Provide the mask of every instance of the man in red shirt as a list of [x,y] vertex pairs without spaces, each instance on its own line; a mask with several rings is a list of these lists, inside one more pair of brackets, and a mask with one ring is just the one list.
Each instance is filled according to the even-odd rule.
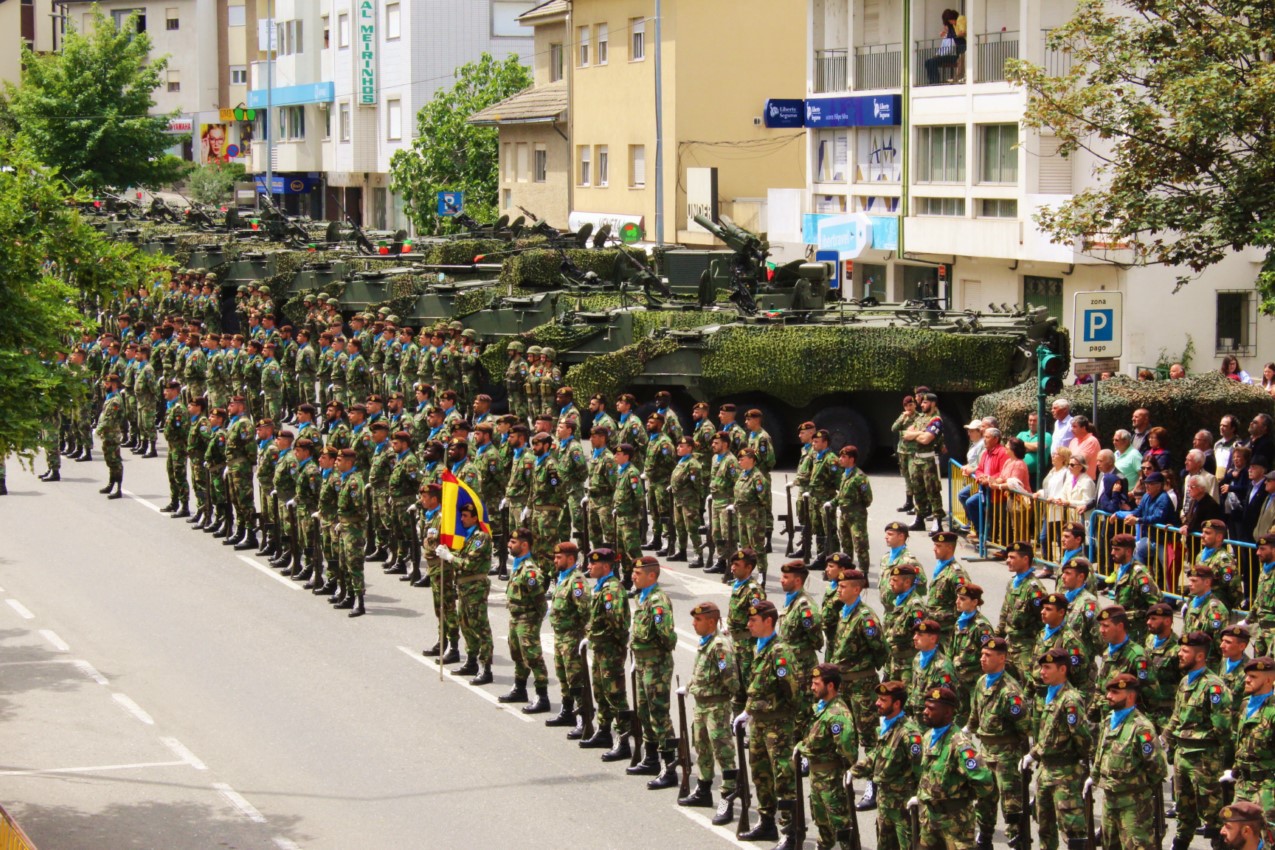
[[983,512],[988,506],[988,502],[998,503],[1004,500],[1004,494],[991,489],[990,484],[1000,477],[1003,466],[1010,456],[1008,450],[1001,444],[1002,436],[1000,430],[994,427],[984,429],[983,436],[985,447],[974,475],[980,490],[969,498],[965,506],[972,531],[977,534],[983,534]]

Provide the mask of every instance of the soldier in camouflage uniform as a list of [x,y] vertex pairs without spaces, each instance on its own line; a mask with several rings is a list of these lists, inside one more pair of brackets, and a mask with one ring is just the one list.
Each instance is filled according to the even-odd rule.
[[[1183,632],[1202,631],[1209,635],[1215,647],[1220,639],[1220,631],[1228,625],[1230,620],[1230,612],[1215,590],[1216,572],[1209,566],[1198,562],[1194,566],[1184,571],[1189,593],[1187,604],[1183,607]],[[1210,662],[1216,667],[1219,656],[1218,650],[1214,649],[1211,654]]]
[[693,408],[691,434],[694,444],[694,455],[707,475],[711,467],[713,453],[712,442],[717,430],[709,417],[709,407],[707,403],[697,402]]
[[296,484],[297,540],[303,555],[304,570],[299,573],[294,572],[292,579],[305,582],[304,588],[313,590],[322,586],[322,563],[318,556],[315,535],[317,528],[317,515],[322,479],[321,471],[315,459],[318,446],[311,438],[305,437],[294,440],[293,451],[296,458],[295,477]]
[[[672,521],[672,500],[669,490],[671,473],[678,460],[674,444],[664,432],[664,417],[656,412],[649,416],[646,425],[648,442],[643,469],[643,477],[646,485],[648,514],[650,518],[651,538],[642,545],[643,550],[655,551],[661,556],[673,553],[674,531]],[[669,535],[668,548],[665,550],[664,535],[666,529]]]
[[909,527],[901,522],[894,521],[886,524],[884,534],[887,552],[881,559],[878,589],[883,607],[883,613],[888,616],[894,606],[893,598],[894,594],[890,592],[889,583],[892,567],[907,565],[915,568],[917,588],[923,596],[928,584],[919,560],[907,550]]
[[1132,535],[1123,533],[1112,536],[1110,544],[1111,563],[1116,570],[1114,582],[1111,592],[1113,600],[1128,613],[1129,633],[1139,643],[1146,637],[1145,612],[1153,604],[1161,600],[1161,592],[1145,566],[1132,560],[1137,542]]
[[801,725],[811,720],[814,700],[809,685],[809,671],[813,670],[818,662],[818,653],[824,645],[824,636],[819,617],[819,607],[804,588],[809,572],[802,560],[791,560],[781,566],[781,587],[785,593],[778,629],[779,640],[787,646],[792,654],[798,689],[797,699],[802,709],[796,721]]
[[588,539],[599,545],[611,542],[614,538],[614,522],[611,512],[617,473],[617,468],[612,454],[607,446],[611,431],[605,426],[594,425],[590,434],[591,449],[588,458],[588,477],[586,485],[585,507],[588,519]]
[[386,497],[386,511],[388,516],[391,545],[391,550],[397,553],[397,558],[389,564],[386,573],[404,575],[401,581],[416,582],[422,578],[418,564],[414,564],[412,572],[407,574],[406,566],[412,555],[413,534],[410,523],[414,521],[408,511],[418,497],[422,479],[419,459],[411,450],[411,434],[405,430],[393,432],[391,446],[394,458],[388,482]]
[[101,445],[103,457],[109,473],[108,485],[98,491],[113,499],[122,498],[122,482],[123,470],[120,448],[123,424],[125,417],[124,404],[120,395],[121,379],[117,374],[112,373],[107,375],[103,381],[104,400],[99,414],[96,433]]
[[1255,801],[1266,812],[1268,820],[1275,809],[1275,701],[1271,697],[1275,681],[1275,660],[1268,656],[1260,656],[1244,663],[1244,697],[1234,713],[1235,731],[1232,765],[1221,777],[1222,784],[1235,783],[1235,799]]
[[[712,789],[715,763],[722,769],[722,802],[713,819],[714,825],[723,825],[733,820],[733,798],[736,788],[736,752],[731,731],[732,702],[740,688],[739,674],[732,639],[719,631],[721,616],[719,607],[714,602],[701,602],[691,610],[694,630],[700,640],[689,688],[695,702],[690,734],[695,753],[698,783],[690,794],[677,800],[679,806],[708,807],[713,806]],[[688,690],[679,688],[678,695],[683,697]]]
[[710,469],[709,494],[711,498],[710,529],[714,551],[718,553],[717,562],[704,568],[706,573],[727,573],[725,553],[732,550],[729,544],[729,531],[730,513],[727,509],[733,501],[734,488],[738,473],[737,460],[730,450],[728,436],[723,432],[717,432],[712,441],[712,457]]
[[825,640],[825,660],[831,660],[836,631],[839,623],[842,604],[838,597],[838,587],[842,571],[854,568],[853,560],[846,553],[834,552],[823,559],[823,577],[826,583],[823,597],[820,603],[820,618]]
[[852,815],[843,776],[850,767],[857,762],[859,746],[857,731],[851,710],[840,696],[842,675],[835,664],[819,664],[810,675],[812,695],[817,701],[814,707],[814,718],[798,747],[802,756],[808,760],[810,777],[810,812],[818,830],[818,848],[834,848],[839,842],[842,850],[851,849],[850,831],[847,823]]
[[945,451],[942,419],[937,404],[937,396],[931,393],[924,393],[918,399],[921,412],[909,427],[902,432],[902,439],[915,444],[916,450],[910,457],[909,478],[910,488],[916,509],[916,519],[911,530],[925,530],[926,521],[932,519],[940,523],[946,515],[943,508],[939,463]]
[[253,494],[253,466],[257,459],[257,444],[252,420],[245,414],[245,399],[241,396],[234,396],[227,409],[228,420],[224,432],[225,459],[228,488],[227,496],[232,501],[237,529],[233,538],[226,538],[236,545],[247,543],[252,550],[259,547],[252,521],[255,512]]
[[767,560],[765,554],[769,540],[766,533],[770,487],[770,477],[759,470],[756,450],[744,447],[739,454],[739,474],[735,481],[731,504],[727,510],[735,515],[739,531],[738,536],[741,547],[751,547],[758,553],[761,578],[764,585],[767,574]]
[[646,784],[653,791],[679,785],[676,756],[676,743],[670,713],[670,699],[674,665],[673,652],[677,642],[671,602],[659,583],[660,565],[654,557],[644,556],[635,567],[633,581],[637,595],[632,620],[632,641],[631,648],[635,666],[637,687],[635,706],[642,729],[644,748],[642,761],[626,769],[628,775],[653,775],[657,777]]
[[208,446],[208,441],[212,428],[211,422],[206,414],[207,400],[201,397],[190,400],[186,407],[188,416],[187,441],[187,455],[197,509],[196,514],[186,521],[201,528],[211,522],[213,501],[209,486],[210,480],[204,464]]
[[278,422],[282,420],[285,394],[285,375],[282,366],[277,359],[278,347],[275,343],[267,343],[263,349],[264,356],[261,374],[261,390],[264,415]]
[[[1024,805],[1018,764],[1028,751],[1031,730],[1031,699],[1019,682],[1006,672],[1009,643],[1004,637],[989,636],[979,653],[979,662],[983,673],[973,685],[967,728],[977,736],[989,769],[994,779],[994,790],[978,804],[976,845],[981,850],[988,850],[992,845],[992,836],[996,823],[998,797],[1005,824],[1006,835],[1011,848],[1025,847],[1020,831],[1020,819]],[[968,589],[973,585],[967,585],[964,598],[970,599]]]
[[738,712],[744,709],[748,679],[751,674],[753,654],[755,644],[748,627],[748,612],[753,604],[766,598],[764,587],[757,579],[755,572],[757,557],[753,549],[745,548],[731,553],[729,557],[732,582],[729,600],[726,626],[735,648],[740,686],[734,702],[734,710]]
[[906,496],[905,503],[899,508],[900,512],[911,513],[914,509],[910,472],[911,458],[916,446],[915,441],[903,440],[902,433],[910,428],[917,416],[916,399],[910,394],[903,398],[903,410],[891,426],[891,431],[898,435],[895,452],[901,479],[905,487]]
[[830,433],[825,429],[818,429],[812,437],[809,485],[799,496],[804,521],[810,525],[814,548],[823,552],[830,543],[829,536],[836,533],[836,528],[827,526],[824,506],[829,503],[835,504],[844,469],[840,464],[839,455],[830,449]]
[[[1069,673],[1069,683],[1083,691],[1090,691],[1094,682],[1094,660],[1085,652],[1081,637],[1066,627],[1068,605],[1065,595],[1061,593],[1048,593],[1042,599],[1039,609],[1043,628],[1037,635],[1032,648],[1033,657],[1039,657],[1050,649],[1059,648],[1067,652],[1072,669]],[[1030,676],[1023,684],[1032,692],[1038,690],[1038,683]]]
[[1030,543],[1018,541],[1006,548],[1006,565],[1013,576],[1007,586],[996,633],[1010,641],[1009,672],[1018,680],[1026,682],[1032,669],[1033,649],[1036,636],[1043,627],[1039,611],[1046,591],[1033,573],[1032,566],[1034,551]]
[[538,560],[546,561],[551,560],[552,544],[561,538],[561,520],[569,495],[568,483],[560,470],[559,461],[551,449],[553,439],[548,434],[538,433],[532,437],[532,446],[535,456],[530,506],[533,532],[536,536],[535,552]]
[[954,665],[940,644],[941,636],[941,626],[929,616],[913,625],[912,642],[916,653],[911,663],[909,692],[910,696],[908,708],[913,713],[919,713],[923,707],[924,695],[939,687],[947,688],[957,695],[957,710],[960,708],[959,686]]
[[865,757],[851,769],[854,776],[868,778],[869,782],[863,798],[855,807],[861,811],[879,809],[877,821],[877,850],[910,850],[913,844],[906,802],[916,793],[920,772],[923,732],[917,721],[907,716],[903,709],[908,695],[904,683],[897,681],[886,681],[876,686],[876,713],[880,720],[870,748],[865,740]]
[[912,638],[914,626],[928,617],[928,608],[923,595],[917,587],[918,566],[902,563],[888,569],[889,594],[891,603],[885,615],[885,634],[890,655],[886,679],[906,681],[910,678],[913,659],[916,653]]
[[1106,700],[1111,712],[1101,725],[1094,761],[1093,777],[1085,781],[1089,787],[1096,785],[1104,791],[1102,822],[1102,846],[1108,850],[1151,850],[1161,845],[1155,836],[1154,802],[1167,775],[1166,758],[1152,722],[1138,711],[1136,705],[1141,683],[1136,677],[1122,672],[1106,682]]
[[528,703],[527,679],[529,675],[534,677],[536,700],[523,707],[522,711],[525,715],[549,712],[548,687],[548,674],[541,647],[541,627],[547,610],[546,591],[549,579],[548,574],[534,561],[531,553],[533,537],[528,529],[520,528],[510,533],[508,548],[511,559],[510,578],[506,588],[506,602],[509,613],[508,647],[514,666],[514,684],[511,690],[497,699],[502,703]]
[[363,476],[356,467],[356,452],[350,448],[340,450],[336,474],[340,476],[337,486],[338,496],[334,534],[344,583],[334,605],[337,609],[350,609],[350,618],[365,614],[364,601],[364,552],[367,532]]
[[369,428],[373,450],[367,480],[370,490],[372,527],[369,531],[369,543],[374,549],[368,560],[386,561],[386,572],[390,571],[398,560],[398,550],[393,547],[390,531],[392,522],[390,496],[390,480],[397,461],[397,453],[393,450],[389,436],[389,424],[383,420],[376,420]]
[[157,428],[156,413],[160,395],[160,381],[151,359],[152,348],[148,345],[141,345],[139,349],[138,365],[133,390],[136,398],[138,427],[141,443],[141,449],[138,453],[147,458],[157,457],[156,444]]
[[441,532],[441,484],[425,480],[419,489],[419,507],[418,532],[426,567],[426,577],[413,582],[411,586],[431,586],[432,605],[439,628],[439,639],[431,648],[421,651],[425,657],[439,657],[442,665],[460,662],[458,601],[459,594],[456,583],[456,570],[454,564],[443,561],[438,555],[439,536]]
[[1084,850],[1086,829],[1082,798],[1082,788],[1094,747],[1094,729],[1087,716],[1085,699],[1066,681],[1071,661],[1068,653],[1054,648],[1037,659],[1040,680],[1045,688],[1044,696],[1035,704],[1035,743],[1020,764],[1020,770],[1040,764],[1037,782],[1037,817],[1042,850],[1058,850],[1058,829],[1066,836],[1069,850]]
[[585,488],[589,475],[589,467],[583,447],[577,437],[578,419],[564,418],[557,423],[556,430],[557,439],[554,443],[552,451],[563,478],[563,487],[567,493],[564,508],[559,517],[559,526],[555,538],[560,539],[572,539],[574,531],[582,530],[587,518],[581,503],[585,494]]
[[1222,659],[1217,671],[1232,694],[1232,705],[1238,705],[1244,697],[1246,680],[1245,667],[1247,661],[1246,650],[1252,638],[1249,630],[1245,625],[1237,624],[1223,629],[1221,633],[1220,648]]
[[166,405],[163,420],[163,433],[167,443],[166,468],[170,491],[170,502],[161,510],[173,514],[174,518],[189,517],[189,487],[187,475],[189,432],[192,425],[192,420],[180,400],[181,385],[175,380],[166,383],[163,392]]
[[868,509],[872,503],[872,490],[867,476],[857,465],[857,447],[846,445],[839,451],[837,461],[841,469],[834,503],[838,511],[837,530],[838,548],[848,553],[853,552],[858,562],[859,568],[866,576],[870,569],[869,546],[867,534]]
[[1257,537],[1256,559],[1260,565],[1257,571],[1257,586],[1251,597],[1249,614],[1247,621],[1254,634],[1255,655],[1260,656],[1269,654],[1275,644],[1275,535],[1265,534]]
[[[1109,681],[1115,674],[1123,672],[1133,675],[1143,687],[1155,685],[1155,681],[1142,645],[1132,639],[1129,633],[1127,612],[1118,604],[1103,609],[1098,616],[1100,635],[1108,646],[1101,657],[1101,667],[1097,682]],[[1091,717],[1101,714],[1105,700],[1103,694],[1094,694],[1091,700]]]
[[973,850],[977,806],[994,793],[994,779],[970,736],[956,726],[953,719],[960,702],[955,692],[948,687],[934,687],[925,692],[923,722],[931,731],[923,736],[921,771],[917,795],[913,798],[919,806],[919,846],[924,850]]
[[669,557],[669,561],[686,561],[688,557],[688,543],[694,554],[689,561],[688,568],[700,568],[704,566],[702,556],[702,541],[700,533],[703,500],[707,483],[700,462],[694,455],[694,439],[685,435],[678,442],[676,448],[678,460],[672,471],[669,482],[671,492],[673,528],[670,532],[669,549],[674,551]]
[[1158,603],[1150,608],[1147,616],[1148,634],[1143,646],[1151,673],[1152,684],[1144,687],[1139,698],[1140,710],[1162,731],[1173,709],[1176,687],[1182,675],[1179,662],[1180,640],[1173,630],[1174,612],[1171,606],[1166,603]]
[[753,781],[758,815],[758,821],[752,830],[737,837],[745,841],[778,840],[776,817],[778,811],[780,825],[788,826],[793,802],[791,796],[795,789],[792,756],[796,735],[795,725],[801,705],[797,692],[798,672],[792,652],[780,639],[776,631],[778,612],[773,602],[762,600],[749,607],[748,629],[755,640],[755,652],[747,679],[745,708],[732,722],[736,726],[752,722],[753,728],[748,743],[750,768]]
[[1087,658],[1095,659],[1104,646],[1098,633],[1096,616],[1099,608],[1098,599],[1089,587],[1092,568],[1088,560],[1081,557],[1072,557],[1063,565],[1057,588],[1063,592],[1068,602],[1068,610],[1065,624],[1072,632],[1081,636]]
[[614,458],[616,466],[616,479],[612,503],[612,514],[615,525],[616,544],[624,574],[624,583],[627,589],[631,584],[631,573],[633,566],[641,556],[640,535],[641,512],[645,497],[645,489],[640,472],[632,461],[635,450],[631,444],[623,443],[617,448]]
[[631,393],[624,393],[617,398],[616,403],[618,415],[616,429],[613,434],[612,452],[616,451],[619,444],[628,443],[633,446],[634,452],[631,459],[639,467],[644,467],[645,455],[648,442],[648,434],[641,421],[633,412],[637,406],[637,401]]
[[[950,531],[939,531],[930,534],[936,563],[926,592],[929,616],[940,624],[942,630],[941,645],[946,649],[950,644],[953,634],[957,615],[956,600],[959,589],[970,581],[965,566],[955,559],[956,546],[959,535]],[[962,705],[968,704],[962,694]]]
[[857,569],[847,568],[842,570],[836,589],[839,602],[835,636],[830,642],[827,660],[840,670],[843,682],[842,695],[852,709],[859,738],[867,750],[875,744],[874,703],[877,696],[878,670],[886,664],[888,656],[881,619],[861,596],[867,585],[867,577]]
[[[746,445],[757,453],[758,469],[768,478],[775,467],[777,460],[777,453],[772,438],[763,427],[763,417],[760,409],[751,409],[745,414],[746,438]],[[767,551],[770,551],[769,542],[773,534],[773,496],[768,491],[765,509],[766,524],[765,529],[765,538],[767,542]],[[825,552],[830,550],[826,548],[819,550]]]
[[1196,829],[1203,824],[1216,840],[1221,825],[1222,787],[1216,781],[1231,758],[1234,742],[1232,728],[1232,696],[1225,684],[1208,666],[1213,639],[1202,631],[1191,631],[1184,635],[1177,650],[1177,659],[1183,674],[1176,687],[1172,711],[1164,725],[1163,736],[1169,747],[1174,776],[1174,798],[1176,802],[1178,824],[1172,850],[1186,850]]
[[619,557],[612,549],[598,548],[590,552],[587,560],[590,577],[592,581],[587,642],[593,649],[592,688],[596,711],[595,735],[578,743],[583,748],[605,749],[602,759],[609,762],[630,758],[632,753],[628,736],[630,715],[625,686],[625,658],[628,648],[631,621],[628,596],[614,570]]
[[452,672],[457,675],[474,677],[469,682],[474,685],[486,685],[493,681],[492,671],[493,641],[487,607],[491,583],[488,573],[492,562],[492,541],[489,533],[480,528],[478,511],[474,504],[467,502],[458,509],[462,528],[451,532],[462,546],[455,553],[447,543],[440,542],[435,550],[438,557],[454,568],[459,616],[459,628],[465,640],[467,658],[465,663]]
[[719,406],[718,418],[720,430],[728,435],[728,442],[733,453],[738,456],[739,452],[748,445],[747,433],[736,419],[737,411],[737,405],[730,403]]
[[545,721],[546,726],[557,727],[575,726],[568,734],[568,739],[577,740],[583,736],[583,714],[577,718],[576,710],[580,702],[584,684],[580,645],[585,638],[589,622],[590,600],[586,575],[577,567],[578,547],[572,540],[555,544],[553,551],[554,575],[548,615],[554,634],[554,655],[555,671],[562,690],[561,710],[556,716]]
[[[529,419],[530,414],[526,389],[529,372],[529,366],[523,355],[526,346],[516,340],[508,344],[507,350],[509,361],[504,374],[509,409],[523,421]],[[422,380],[430,381],[430,378],[424,375],[427,359],[426,353],[422,351],[421,360]]]
[[1246,595],[1244,583],[1234,557],[1225,541],[1228,533],[1227,523],[1221,519],[1205,520],[1200,530],[1201,538],[1201,546],[1194,565],[1209,567],[1213,574],[1213,593],[1228,611],[1240,606]]

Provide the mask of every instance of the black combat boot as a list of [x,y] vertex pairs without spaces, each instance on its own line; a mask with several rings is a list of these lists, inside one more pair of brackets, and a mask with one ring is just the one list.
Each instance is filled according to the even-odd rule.
[[528,694],[526,686],[526,677],[520,679],[516,679],[512,689],[507,693],[498,697],[498,702],[503,703],[512,703],[516,702],[525,703],[528,701]]
[[422,579],[422,572],[419,566],[413,565],[411,572],[400,577],[400,581],[412,583],[413,585],[418,581]]
[[148,442],[148,450],[143,454],[143,458],[156,458],[158,457],[156,445],[156,440],[153,439]]
[[122,498],[122,483],[123,471],[121,470],[114,475],[114,491],[107,496],[108,499],[118,499]]
[[536,686],[536,699],[529,704],[521,709],[522,713],[530,715],[534,714],[547,713],[550,711],[550,705],[547,686]]
[[345,594],[341,600],[334,604],[334,608],[344,610],[352,610],[355,606],[358,594],[350,590],[346,590]]
[[699,779],[694,789],[689,795],[677,799],[677,805],[685,807],[713,807],[712,786],[712,781]]
[[110,493],[114,487],[115,476],[114,472],[108,470],[108,481],[106,485],[98,490],[99,493],[105,495]]
[[909,525],[909,530],[916,531],[926,531],[926,519],[918,514],[910,527]]
[[[976,850],[992,850],[993,844],[993,836],[990,831],[984,831],[980,829],[976,834],[975,845]],[[1013,846],[1012,841],[1010,846]]]
[[671,562],[687,562],[687,550],[685,546],[682,546],[667,556],[667,560]]
[[458,663],[460,659],[457,636],[453,635],[449,640],[445,652],[440,661],[441,664],[446,665]]
[[477,674],[479,670],[477,658],[474,654],[467,655],[465,663],[460,667],[452,671],[453,674],[461,676],[473,676]]
[[1080,837],[1078,838],[1068,838],[1067,842],[1068,846],[1068,850],[1083,850],[1087,847],[1088,843],[1084,837]]
[[657,551],[663,548],[662,535],[662,529],[657,525],[653,530],[652,538],[641,546],[642,551]]
[[727,565],[724,557],[718,557],[715,562],[704,570],[706,574],[725,574],[727,571]]
[[431,658],[441,656],[441,643],[435,643],[431,648],[422,650],[422,656]]
[[856,811],[869,811],[877,808],[875,783],[869,779],[865,784],[865,789],[860,799],[855,805]]
[[478,675],[471,679],[469,683],[476,686],[491,684],[493,680],[492,666],[490,661],[482,664],[481,672]]
[[897,509],[898,512],[911,514],[914,510],[912,493],[907,493],[905,503]]
[[88,462],[93,460],[91,450],[91,446],[86,446],[82,451],[82,453],[76,458],[76,462]]
[[410,582],[412,587],[431,587],[431,581],[428,572],[421,572],[420,577]]
[[778,840],[779,834],[773,814],[760,814],[757,822],[751,830],[737,836],[741,841],[773,841]]
[[[617,740],[614,746],[602,755],[601,759],[605,762],[614,762],[631,759],[633,754],[628,735],[624,730],[616,733]],[[619,712],[615,724],[621,731],[629,728],[631,712]]]
[[187,500],[183,500],[172,514],[170,518],[178,519],[190,517],[189,504]]
[[358,593],[355,597],[352,607],[348,616],[351,618],[359,617],[363,616],[366,612],[364,604],[364,593]]
[[383,544],[382,544],[375,547],[371,554],[367,556],[365,560],[371,562],[383,562],[387,560],[388,554],[387,547]]
[[334,594],[329,599],[329,604],[336,605],[342,602],[345,598],[348,592],[348,590],[343,581],[338,580],[336,584],[336,589]]
[[564,694],[560,710],[555,716],[544,721],[545,727],[569,727],[574,725],[575,721],[575,699],[573,695],[568,695]]
[[656,776],[660,773],[659,751],[658,744],[646,740],[643,749],[643,759],[636,764],[630,766],[625,769],[626,775],[643,775]]
[[213,523],[209,526],[204,527],[204,532],[212,534],[215,538],[224,539],[230,537],[234,530],[232,521],[226,506],[217,506],[215,510]]
[[259,548],[259,545],[255,528],[250,528],[243,537],[241,541],[237,543],[233,547],[235,551],[247,551]]
[[321,573],[316,572],[315,581],[319,583],[316,587],[312,588],[312,594],[322,596],[331,596],[336,592],[337,586],[337,582],[332,578],[328,578],[324,583]]
[[676,746],[676,740],[668,740],[660,752],[660,758],[663,765],[663,769],[656,778],[647,783],[648,790],[661,790],[679,786],[680,782],[678,770]]
[[613,737],[610,728],[599,725],[591,737],[579,740],[578,746],[582,748],[593,749],[605,749],[609,751],[613,746]]
[[1189,850],[1191,840],[1191,836],[1183,834],[1185,835],[1175,835],[1171,845],[1171,850]]
[[170,502],[159,510],[163,513],[172,513],[176,511],[178,506],[176,499],[170,499]]
[[704,565],[701,556],[697,553],[694,557],[689,560],[687,565],[689,569],[702,569]]
[[[734,821],[734,801],[736,792],[734,788],[737,772],[733,770],[723,770],[722,801],[718,806],[712,819],[713,825],[725,825]],[[729,793],[724,788],[728,783],[733,787]]]

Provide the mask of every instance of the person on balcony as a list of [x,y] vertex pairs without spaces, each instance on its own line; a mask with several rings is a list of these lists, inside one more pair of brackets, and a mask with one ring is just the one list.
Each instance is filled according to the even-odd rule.
[[929,86],[941,83],[945,69],[953,69],[949,79],[954,79],[958,61],[965,54],[967,47],[966,33],[958,31],[957,22],[962,16],[956,10],[946,9],[941,14],[942,26],[939,46],[935,55],[924,61]]

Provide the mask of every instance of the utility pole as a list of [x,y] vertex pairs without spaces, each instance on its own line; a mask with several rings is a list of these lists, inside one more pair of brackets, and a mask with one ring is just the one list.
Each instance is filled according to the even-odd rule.
[[[272,201],[273,173],[273,68],[275,35],[275,24],[273,16],[274,0],[267,0],[267,34],[266,39],[267,61],[267,105],[265,125],[266,157],[267,157],[266,170],[267,179],[265,189],[266,193],[271,194]],[[258,195],[258,207],[260,207],[260,200]]]
[[664,246],[664,190],[663,167],[663,129],[662,106],[662,40],[661,35],[662,17],[661,8],[662,0],[655,0],[654,47],[655,126],[656,130],[655,161],[655,228],[657,245]]

